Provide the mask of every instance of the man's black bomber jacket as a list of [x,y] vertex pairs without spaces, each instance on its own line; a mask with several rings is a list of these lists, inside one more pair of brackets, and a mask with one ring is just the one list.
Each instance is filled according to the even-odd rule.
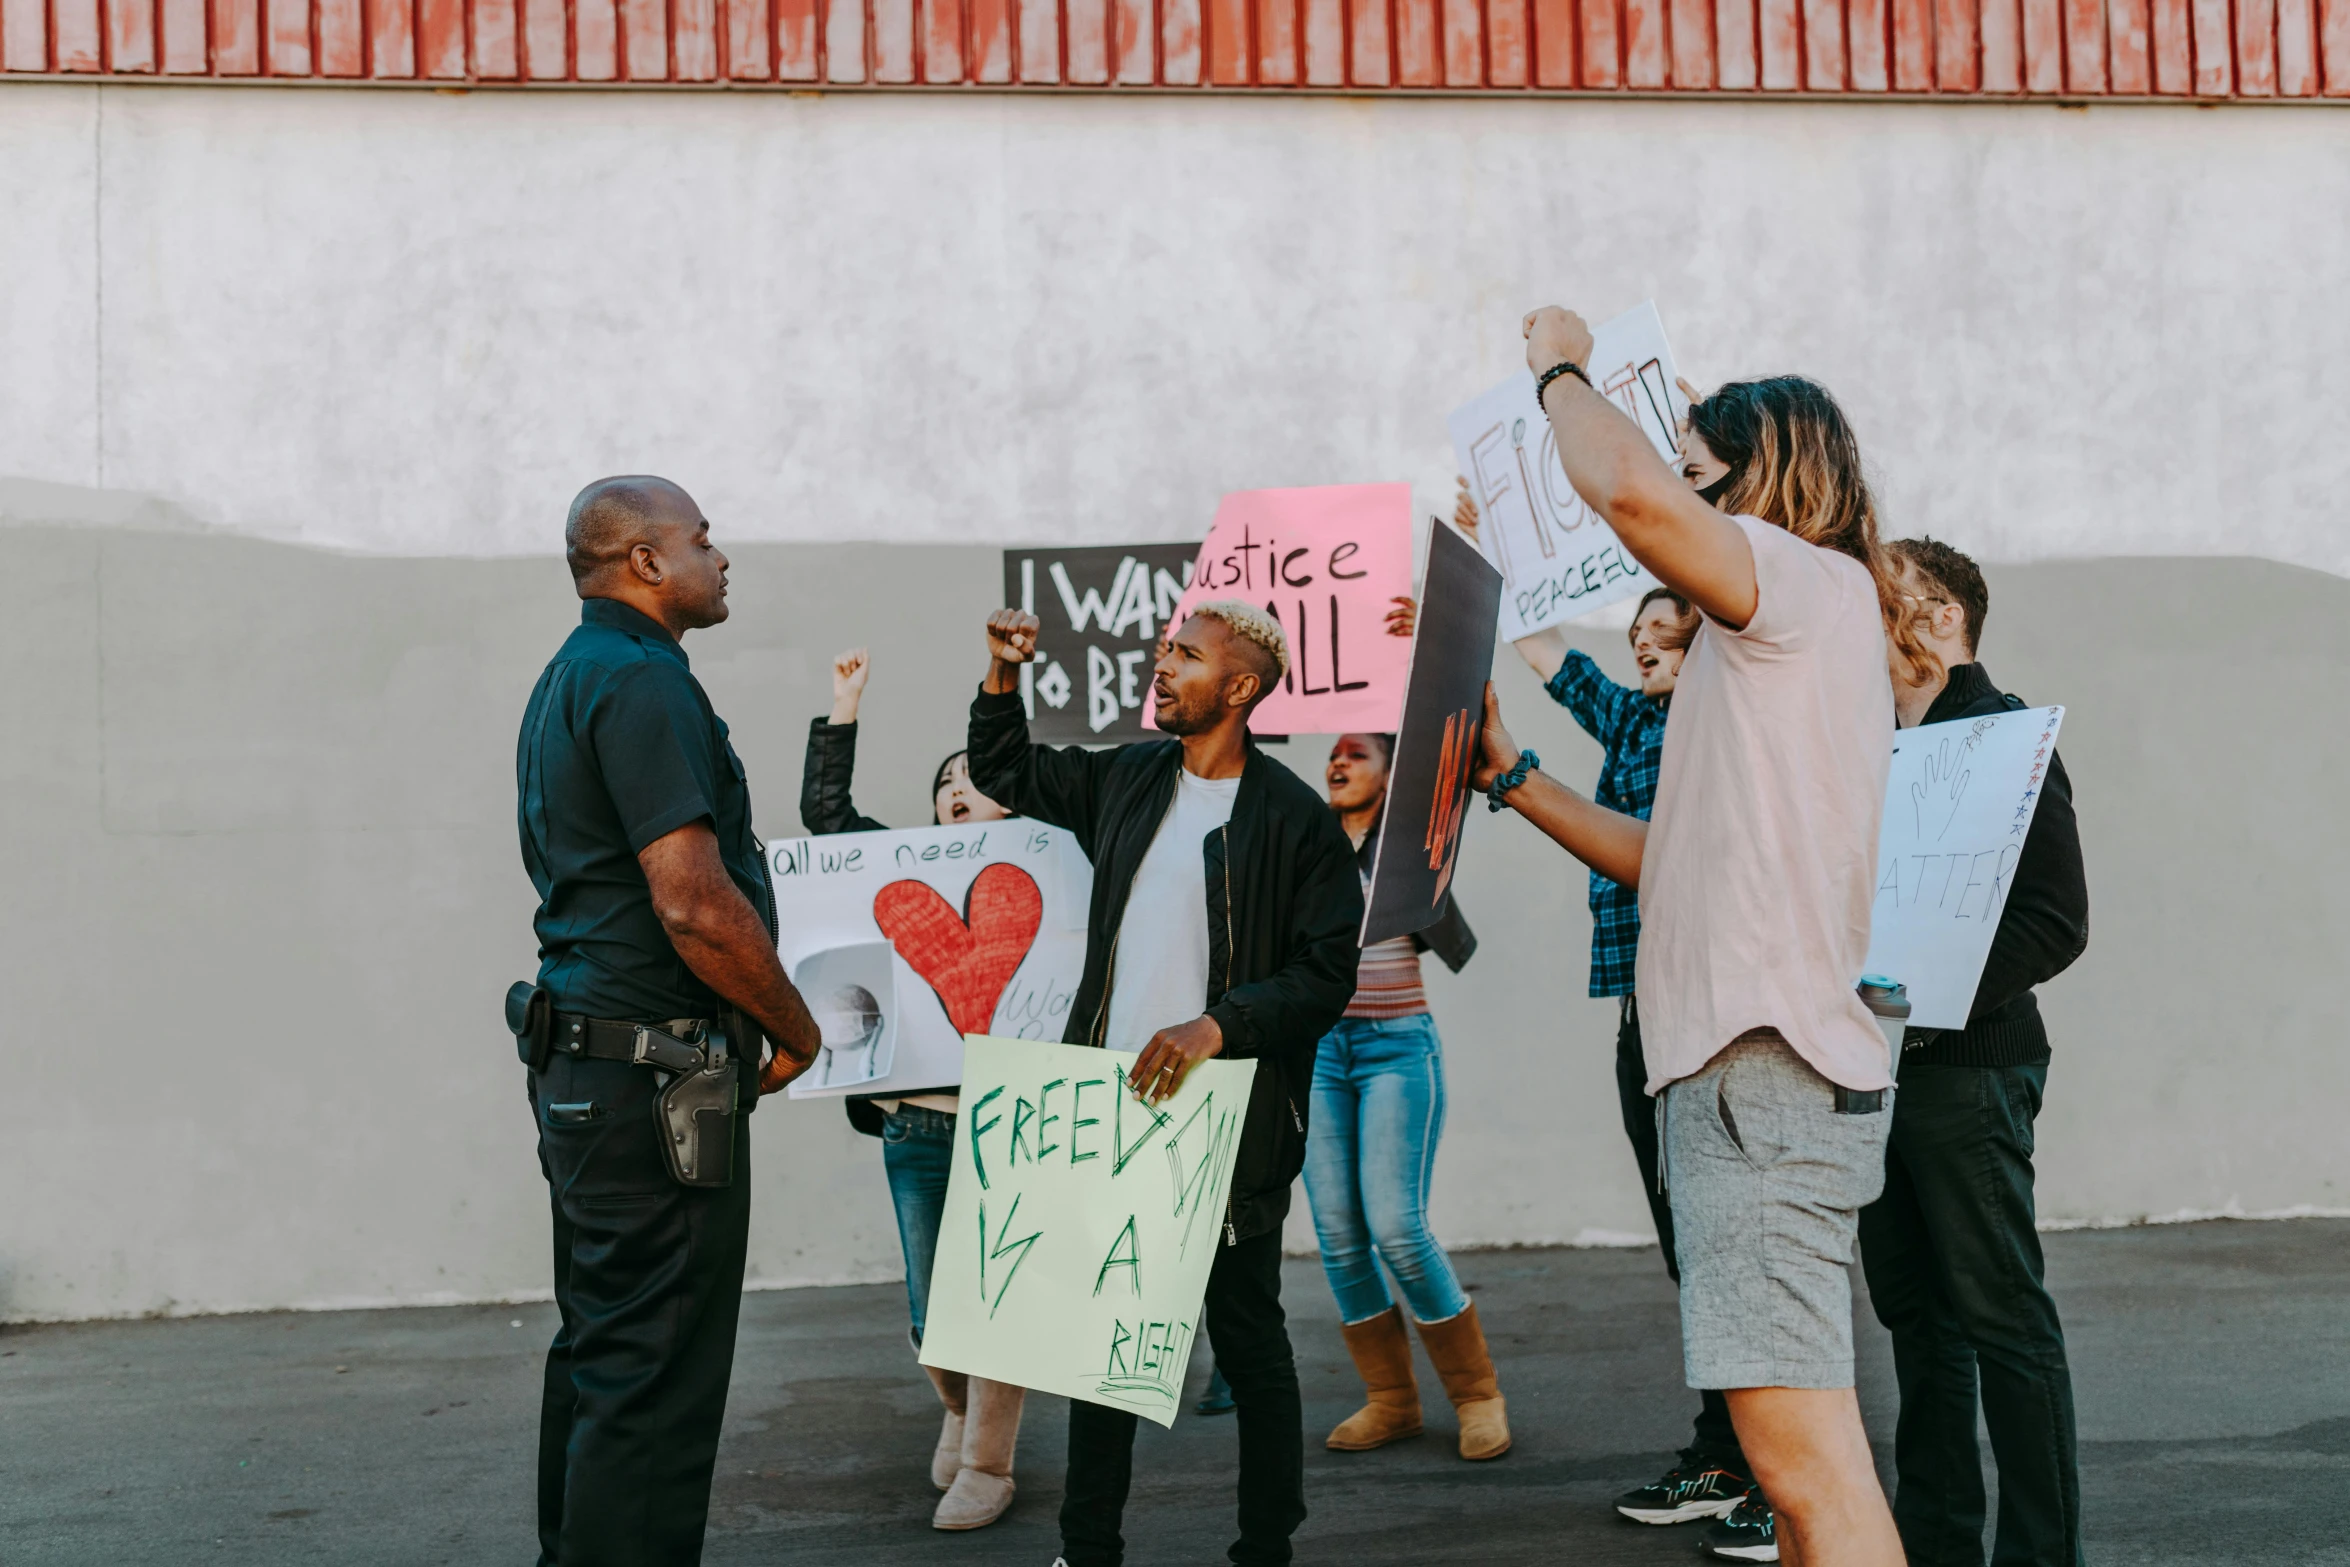
[[[1230,822],[1205,840],[1210,970],[1203,1010],[1223,1031],[1222,1056],[1259,1061],[1234,1170],[1226,1239],[1234,1243],[1278,1228],[1288,1211],[1291,1186],[1302,1167],[1314,1057],[1320,1039],[1339,1019],[1355,990],[1363,903],[1352,846],[1327,805],[1313,790],[1250,743]],[[1134,959],[1113,953],[1131,885],[1174,796],[1182,748],[1176,740],[1147,741],[1101,751],[1032,745],[1020,696],[980,692],[973,701],[967,733],[972,784],[1009,810],[1071,831],[1094,866],[1086,962],[1063,1040],[1081,1045],[1101,1045],[1114,962]]]

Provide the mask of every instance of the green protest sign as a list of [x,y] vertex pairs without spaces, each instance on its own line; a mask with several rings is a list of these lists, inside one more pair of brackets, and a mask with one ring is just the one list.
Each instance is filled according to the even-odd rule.
[[1154,1107],[1140,1102],[1122,1083],[1133,1057],[1081,1046],[967,1035],[952,1175],[935,1256],[921,1356],[923,1364],[1132,1410],[1165,1426],[1175,1417],[1210,1267],[1224,1237],[1229,1187],[1256,1062],[1207,1061],[1193,1070],[1180,1093]]

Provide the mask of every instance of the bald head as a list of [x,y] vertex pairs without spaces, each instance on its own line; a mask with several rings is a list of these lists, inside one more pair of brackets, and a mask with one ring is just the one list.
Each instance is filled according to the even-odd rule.
[[582,599],[609,598],[637,607],[676,632],[725,620],[726,560],[710,541],[708,525],[691,496],[675,483],[652,475],[605,477],[586,486],[572,502],[566,526],[567,561]]
[[602,478],[582,488],[570,507],[566,531],[567,559],[576,584],[584,590],[625,562],[637,544],[661,547],[660,533],[673,526],[692,527],[698,520],[698,509],[679,485],[655,476],[631,475]]

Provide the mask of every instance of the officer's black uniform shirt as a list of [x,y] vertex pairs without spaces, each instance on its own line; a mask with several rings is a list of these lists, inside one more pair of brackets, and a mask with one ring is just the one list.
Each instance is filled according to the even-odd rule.
[[777,920],[762,849],[753,834],[745,771],[679,644],[659,623],[616,600],[585,600],[580,622],[536,684],[521,727],[517,756],[518,820],[524,864],[541,899],[535,922],[541,957],[539,980],[561,1010],[638,1023],[712,1016],[719,1001],[678,956],[656,916],[637,852],[696,819],[711,823],[728,873],[774,934]]

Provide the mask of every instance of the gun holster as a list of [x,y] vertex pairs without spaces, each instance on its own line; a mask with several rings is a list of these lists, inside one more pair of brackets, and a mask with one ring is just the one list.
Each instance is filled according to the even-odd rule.
[[544,1070],[551,1050],[553,1023],[552,997],[543,987],[531,982],[517,982],[510,987],[505,999],[505,1022],[515,1037],[519,1059],[535,1074]]
[[[738,1063],[722,1034],[714,1034],[700,1047],[701,1064],[679,1072],[656,1096],[656,1117],[662,1150],[671,1175],[680,1185],[696,1188],[724,1188],[730,1184],[733,1172]],[[639,1028],[640,1039],[658,1031]]]
[[761,1095],[760,1077],[765,1061],[766,1034],[747,1012],[728,1005],[719,1012],[719,1023],[724,1030],[730,1053],[738,1064],[739,1105],[745,1115],[756,1110]]

